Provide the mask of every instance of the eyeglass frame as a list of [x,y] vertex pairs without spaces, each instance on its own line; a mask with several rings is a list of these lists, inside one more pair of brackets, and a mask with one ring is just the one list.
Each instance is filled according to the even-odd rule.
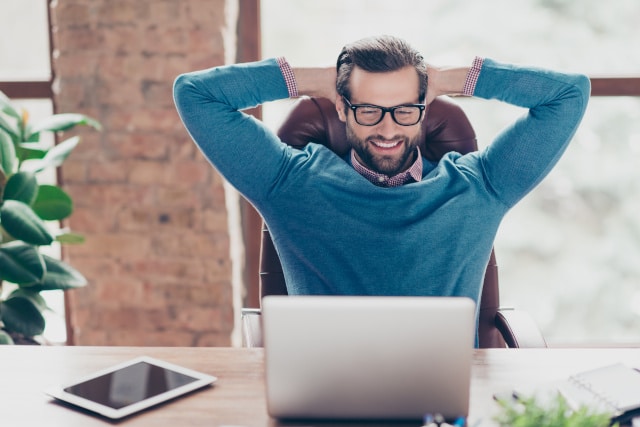
[[[426,104],[403,104],[391,107],[385,107],[373,104],[353,104],[343,95],[342,99],[353,112],[356,123],[362,126],[374,126],[380,123],[384,118],[387,112],[391,115],[393,121],[400,126],[413,126],[419,123],[423,117],[426,109]],[[356,111],[359,107],[369,107],[376,108],[382,111],[382,114],[377,122],[370,124],[363,124],[358,121]],[[396,110],[405,107],[419,107],[420,113],[415,123],[409,124],[403,124],[398,122],[395,115]]]

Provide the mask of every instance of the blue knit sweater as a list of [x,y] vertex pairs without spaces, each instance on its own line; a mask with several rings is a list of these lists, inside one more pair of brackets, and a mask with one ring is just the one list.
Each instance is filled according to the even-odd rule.
[[522,117],[501,132],[485,150],[467,155],[449,153],[436,164],[425,160],[422,181],[393,188],[377,187],[357,173],[349,163],[323,146],[310,144],[303,150],[289,148],[261,122],[239,111],[265,102],[288,97],[287,89],[276,60],[270,60],[221,67],[180,75],[174,84],[174,96],[178,111],[191,136],[212,165],[256,207],[267,223],[282,262],[289,294],[411,295],[468,296],[478,303],[484,274],[498,226],[508,210],[544,178],[560,157],[575,132],[587,105],[590,89],[589,80],[585,76],[503,64],[485,59],[474,93],[476,97],[499,100],[528,109]]

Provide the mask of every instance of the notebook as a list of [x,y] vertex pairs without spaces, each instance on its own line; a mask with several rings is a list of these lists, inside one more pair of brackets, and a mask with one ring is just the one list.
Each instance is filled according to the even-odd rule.
[[426,413],[439,413],[448,418],[467,417],[469,406],[470,374],[475,334],[475,304],[471,299],[459,297],[368,297],[346,296],[267,296],[262,300],[265,356],[265,377],[268,412],[272,417],[280,419],[372,419],[421,420]]
[[559,383],[557,387],[559,391],[573,408],[585,406],[610,414],[612,420],[620,420],[634,414],[640,414],[640,371],[633,367],[620,363],[616,363],[573,374],[566,380]]

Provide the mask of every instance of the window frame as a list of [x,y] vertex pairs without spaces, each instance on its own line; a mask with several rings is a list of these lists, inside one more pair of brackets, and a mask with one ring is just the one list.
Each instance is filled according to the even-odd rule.
[[4,81],[0,80],[0,91],[4,92],[9,98],[28,99],[48,99],[52,104],[54,113],[56,109],[54,101],[53,84],[55,77],[53,66],[53,35],[51,15],[51,11],[48,0],[40,0],[45,3],[47,12],[49,51],[50,74],[48,80],[18,81]]
[[[45,3],[47,12],[47,26],[49,50],[49,78],[45,80],[36,80],[12,81],[0,80],[0,90],[8,97],[12,99],[47,100],[51,105],[52,113],[57,113],[57,107],[55,101],[53,87],[53,83],[55,79],[55,74],[53,64],[53,33],[51,11],[48,0],[40,0]],[[73,329],[71,326],[68,300],[67,293],[63,293],[64,301],[64,309],[66,336],[66,345],[74,345]],[[62,178],[59,168],[56,172],[56,181],[61,184]],[[55,145],[59,142],[57,135],[53,135]],[[61,247],[61,256],[64,257],[64,247]]]

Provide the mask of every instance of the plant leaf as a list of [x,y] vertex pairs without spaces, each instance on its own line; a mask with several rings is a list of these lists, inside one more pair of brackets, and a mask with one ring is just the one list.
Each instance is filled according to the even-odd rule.
[[69,232],[64,232],[55,236],[55,240],[63,244],[80,244],[85,242],[85,237],[81,234]]
[[46,266],[46,272],[41,282],[35,285],[27,287],[28,289],[37,292],[49,290],[65,290],[77,288],[87,285],[87,280],[82,274],[66,263],[60,260],[50,257],[46,255],[42,255]]
[[4,199],[18,200],[30,206],[33,203],[38,193],[38,183],[35,174],[28,172],[17,172],[9,177],[4,192]]
[[13,142],[17,142],[21,139],[20,135],[19,122],[17,118],[15,121],[9,121],[0,113],[0,129],[4,131],[9,135]]
[[[14,344],[14,342],[10,335],[7,332],[0,330],[0,345],[10,345]],[[1,311],[0,313],[0,320],[1,318]]]
[[23,169],[31,171],[35,173],[39,172],[49,167],[56,167],[60,166],[80,141],[80,137],[76,136],[64,141],[51,148],[40,160],[34,160],[27,164],[25,164]]
[[[7,178],[3,170],[0,169],[0,206],[3,202],[4,196],[4,190],[6,183]],[[1,230],[2,232],[1,221],[0,224],[0,244],[2,241],[2,235]]]
[[45,320],[42,314],[36,305],[29,299],[22,296],[10,297],[3,302],[0,302],[0,311],[2,314],[2,320],[6,329],[20,333],[26,336],[31,337],[42,334],[45,327]]
[[3,172],[7,175],[11,175],[14,171],[16,160],[16,156],[15,147],[11,138],[3,129],[0,129],[0,166]]
[[50,245],[53,241],[53,236],[49,233],[43,220],[39,218],[33,210],[29,206],[22,202],[15,200],[5,200],[0,209],[0,222],[5,231],[14,238],[33,245]]
[[12,102],[9,97],[8,98],[4,92],[0,91],[0,111],[1,111],[18,120],[20,120],[21,116],[17,109],[13,106]]
[[[501,410],[497,413],[493,419],[501,427],[559,427],[563,426],[598,427],[611,427],[609,414],[590,407],[582,406],[575,410],[571,410],[567,402],[559,392],[554,396],[551,395],[540,400],[537,395],[529,396],[522,396],[517,399],[497,399],[496,401]],[[617,426],[616,422],[612,427]]]
[[34,212],[42,219],[46,221],[59,220],[66,218],[73,212],[73,202],[70,196],[58,186],[44,184],[46,185],[40,185],[36,197],[31,206]]
[[22,161],[30,160],[35,159],[41,159],[45,156],[49,149],[50,148],[38,142],[22,142],[17,144],[16,153],[17,157]]
[[49,309],[49,308],[43,296],[39,292],[34,290],[31,288],[25,288],[19,287],[10,293],[9,297],[23,297],[29,299],[41,312]]
[[0,280],[3,280],[20,285],[32,285],[40,282],[44,276],[45,272],[45,262],[42,255],[38,251],[36,247],[19,242],[13,242],[0,246]]
[[51,131],[53,132],[69,130],[77,125],[88,125],[98,130],[102,129],[101,124],[93,118],[82,114],[74,113],[65,113],[61,114],[55,114],[37,122],[31,127],[30,132],[26,137],[28,138],[32,135],[45,131]]
[[0,129],[3,129],[11,138],[15,142],[20,141],[21,131],[22,117],[19,111],[14,106],[9,98],[0,90]]

